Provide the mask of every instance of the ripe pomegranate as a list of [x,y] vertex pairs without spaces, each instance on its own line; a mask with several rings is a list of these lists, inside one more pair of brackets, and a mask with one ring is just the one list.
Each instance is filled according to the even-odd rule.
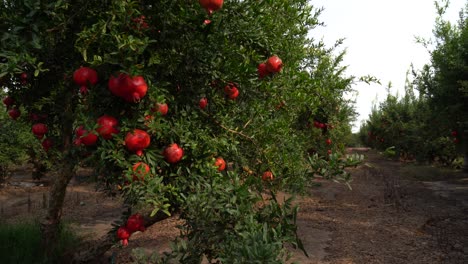
[[139,129],[136,129],[132,132],[128,132],[125,138],[125,144],[128,150],[132,152],[134,152],[139,156],[143,155],[143,150],[149,146],[150,144],[150,137],[147,132],[144,131]]
[[273,174],[271,171],[265,171],[262,176],[262,180],[267,181],[272,181],[274,179]]
[[95,144],[97,142],[98,138],[98,136],[92,132],[87,130],[82,126],[80,126],[76,129],[75,133],[77,137],[74,141],[74,144],[78,146],[82,144],[87,146],[91,146]]
[[23,72],[22,74],[21,72],[20,79],[24,81],[27,80],[28,76],[29,75],[25,72]]
[[98,136],[92,132],[90,131],[85,131],[85,136],[82,136],[80,139],[82,144],[88,146],[90,146],[95,145],[98,139]]
[[96,71],[95,70],[88,67],[81,67],[75,71],[73,75],[73,79],[76,84],[80,86],[88,86],[88,83],[92,85],[96,85],[98,81],[98,76]]
[[142,216],[139,214],[133,214],[135,215],[131,215],[128,219],[126,225],[127,230],[131,233],[138,231],[144,232],[145,230],[144,220]]
[[199,0],[200,5],[206,10],[209,15],[211,15],[213,12],[218,10],[222,8],[223,2],[223,0]]
[[239,93],[238,89],[233,83],[229,83],[229,84],[225,86],[224,91],[226,95],[227,95],[229,99],[234,100],[238,97]]
[[321,127],[321,123],[318,121],[314,121],[314,127],[319,128]]
[[12,97],[8,96],[6,96],[3,100],[3,102],[7,108],[8,108],[14,104],[15,102],[15,101]]
[[153,112],[157,112],[161,113],[162,116],[165,116],[168,112],[168,107],[167,103],[157,103],[155,107],[151,109]]
[[107,140],[112,138],[113,134],[119,134],[119,130],[115,127],[118,125],[118,120],[112,116],[104,115],[100,117],[99,117],[97,121],[98,127],[96,130],[103,138]]
[[183,149],[179,147],[176,143],[173,143],[164,150],[163,154],[167,162],[171,163],[172,164],[179,162],[182,158],[184,154]]
[[330,155],[332,154],[332,151],[331,150],[327,150],[327,154]]
[[32,126],[32,132],[37,138],[42,139],[44,135],[48,132],[48,126],[42,123],[37,123]]
[[201,109],[205,109],[207,107],[208,103],[208,99],[206,97],[202,97],[204,98],[201,98],[199,102],[199,106]]
[[216,166],[218,171],[222,171],[225,170],[226,166],[226,164],[223,158],[222,157],[218,157],[215,162],[215,166]]
[[14,120],[18,120],[17,119],[21,114],[20,110],[16,108],[13,108],[8,111],[8,115]]
[[135,181],[140,180],[144,180],[145,176],[147,176],[148,175],[150,171],[150,168],[146,163],[140,162],[136,163],[135,163],[132,168],[133,168],[133,172],[135,172],[135,174],[133,176],[133,180]]
[[269,73],[267,69],[267,65],[265,63],[261,63],[257,66],[257,70],[259,77],[259,79],[262,79],[268,75]]
[[128,244],[128,240],[131,234],[131,232],[125,227],[120,227],[117,231],[117,237],[122,241],[122,245],[125,246],[129,245]]
[[49,150],[53,145],[53,141],[50,138],[46,138],[48,139],[43,140],[41,144],[43,148],[47,153]]
[[115,95],[122,98],[128,102],[138,102],[146,95],[148,88],[147,84],[142,76],[136,76],[132,77],[124,73],[120,73],[117,77],[111,76],[108,83],[109,90]]
[[283,67],[282,61],[279,57],[275,55],[275,56],[270,57],[267,61],[266,66],[267,71],[272,73],[276,73],[281,71],[282,65]]
[[455,130],[451,132],[451,134],[454,138],[455,137],[458,135],[457,130],[456,132]]
[[327,145],[331,145],[332,143],[331,139],[327,139],[326,142]]

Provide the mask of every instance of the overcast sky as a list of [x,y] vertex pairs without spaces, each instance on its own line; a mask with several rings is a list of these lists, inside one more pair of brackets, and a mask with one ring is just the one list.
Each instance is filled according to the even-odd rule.
[[[326,44],[333,45],[337,39],[342,38],[346,39],[342,48],[347,50],[343,65],[349,65],[346,74],[355,76],[372,75],[381,80],[382,85],[369,85],[362,83],[358,84],[353,87],[358,92],[356,109],[359,113],[358,121],[354,124],[353,131],[357,131],[362,120],[367,119],[373,103],[377,98],[379,102],[386,98],[386,85],[391,81],[393,87],[391,91],[394,94],[403,91],[407,71],[412,63],[418,69],[429,62],[429,56],[425,48],[421,45],[416,43],[415,36],[431,38],[436,16],[434,0],[311,0],[313,6],[325,8],[319,19],[327,25],[310,32],[315,39],[323,39]],[[466,0],[450,0],[450,7],[444,18],[456,22],[459,16],[459,11],[465,6]]]

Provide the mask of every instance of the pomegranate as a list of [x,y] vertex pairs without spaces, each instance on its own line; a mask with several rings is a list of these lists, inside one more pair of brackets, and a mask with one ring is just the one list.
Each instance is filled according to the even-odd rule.
[[96,85],[98,81],[98,76],[96,71],[95,70],[88,67],[81,67],[75,71],[73,75],[73,79],[76,84],[80,86],[88,86],[88,83],[92,85]]
[[326,142],[327,145],[331,145],[332,144],[332,140],[331,139],[327,139]]
[[18,120],[17,119],[21,114],[20,110],[16,108],[13,108],[8,111],[8,115],[14,120]]
[[43,140],[41,144],[43,148],[47,153],[49,150],[53,145],[53,141],[50,138],[46,138],[48,139]]
[[206,97],[202,97],[204,98],[201,98],[199,102],[199,106],[201,109],[205,109],[207,107],[208,103],[208,101]]
[[98,138],[98,136],[92,132],[85,129],[84,128],[83,126],[79,126],[76,130],[75,133],[77,137],[74,141],[74,144],[78,146],[82,144],[87,146],[91,146],[95,144],[97,142]]
[[331,150],[327,150],[327,154],[330,155],[332,154],[332,151]]
[[136,129],[132,132],[128,132],[125,138],[125,144],[128,150],[132,152],[134,152],[139,156],[143,155],[143,150],[149,146],[150,144],[150,137],[147,132],[144,131],[139,129]]
[[179,162],[182,158],[184,154],[183,149],[179,147],[176,143],[173,143],[164,150],[163,154],[167,162],[171,163],[172,164]]
[[267,69],[267,65],[265,63],[261,63],[257,66],[257,70],[259,77],[259,79],[262,79],[268,75],[269,73]]
[[270,181],[274,179],[273,174],[271,171],[265,171],[262,176],[262,180],[266,181]]
[[8,96],[6,96],[3,100],[3,102],[7,108],[8,108],[14,104],[15,102],[15,101],[12,97]]
[[119,134],[119,129],[115,128],[118,124],[118,120],[112,116],[104,115],[103,116],[99,117],[97,121],[98,127],[96,130],[103,138],[107,140],[112,138],[113,134]]
[[133,171],[136,173],[133,175],[133,179],[134,181],[139,180],[144,180],[145,176],[146,176],[149,174],[150,168],[147,164],[142,162],[138,162],[133,165]]
[[25,72],[23,72],[22,74],[21,72],[20,79],[24,81],[27,80],[28,76],[29,75]]
[[133,214],[135,215],[131,215],[128,219],[126,225],[127,230],[131,233],[138,231],[144,232],[145,230],[144,221],[143,217],[139,214]]
[[115,95],[122,98],[128,102],[137,102],[143,98],[147,94],[148,87],[143,77],[141,76],[136,76],[132,77],[124,73],[120,73],[117,77],[111,76],[108,83],[109,90]]
[[457,130],[456,132],[455,130],[451,132],[451,134],[454,138],[455,137],[458,135]]
[[272,73],[276,73],[281,71],[282,65],[283,67],[282,61],[279,57],[275,55],[275,56],[270,57],[267,61],[266,66],[267,71]]
[[222,8],[223,2],[223,0],[199,0],[200,5],[206,10],[209,15],[211,15],[213,12],[218,10]]
[[162,116],[165,116],[168,112],[168,107],[167,103],[157,103],[155,107],[151,109],[153,112],[157,112],[161,113]]
[[128,240],[131,234],[131,232],[125,227],[120,227],[117,231],[117,237],[122,241],[122,245],[125,246],[129,245],[128,244]]
[[98,136],[92,132],[90,131],[86,131],[85,133],[86,135],[81,137],[80,139],[82,144],[88,146],[90,146],[95,145],[98,139]]
[[48,132],[48,126],[42,123],[37,123],[32,126],[32,132],[37,138],[42,139],[44,135]]
[[229,99],[234,100],[238,97],[239,93],[238,89],[233,83],[229,83],[229,84],[225,86],[224,91],[226,95],[227,95]]
[[226,164],[223,158],[222,157],[218,157],[215,162],[215,166],[216,166],[218,171],[222,171],[225,170],[226,166]]

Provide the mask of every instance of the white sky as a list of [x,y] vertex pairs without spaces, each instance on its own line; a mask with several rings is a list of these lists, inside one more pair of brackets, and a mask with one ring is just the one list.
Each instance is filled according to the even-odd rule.
[[[398,90],[400,95],[403,93],[406,73],[412,63],[418,70],[429,61],[429,54],[423,46],[415,42],[415,37],[418,36],[429,39],[433,36],[432,32],[436,16],[434,0],[311,0],[312,4],[316,7],[325,7],[319,19],[327,25],[316,29],[310,33],[316,39],[323,39],[328,46],[334,44],[337,39],[346,38],[342,48],[347,50],[343,65],[348,65],[347,75],[361,76],[370,74],[380,79],[382,85],[368,85],[361,82],[353,87],[358,92],[356,108],[359,114],[357,122],[354,124],[353,133],[359,129],[361,121],[367,119],[375,99],[379,102],[385,99],[387,85],[391,80],[392,84],[391,94],[396,94]],[[460,10],[465,7],[466,0],[451,0],[449,8],[444,18],[454,22],[458,20]]]

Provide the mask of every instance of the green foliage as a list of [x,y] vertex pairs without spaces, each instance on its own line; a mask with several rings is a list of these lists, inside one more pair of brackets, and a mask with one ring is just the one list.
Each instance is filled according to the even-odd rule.
[[55,250],[52,258],[46,257],[44,253],[45,251],[41,245],[41,239],[40,224],[37,222],[19,222],[21,223],[10,224],[0,223],[0,239],[5,242],[0,244],[0,253],[2,256],[2,263],[8,264],[25,263],[39,263],[37,264],[63,263],[64,260],[61,258],[64,252],[73,248],[78,244],[79,240],[67,225],[62,225],[58,241],[59,247]]

